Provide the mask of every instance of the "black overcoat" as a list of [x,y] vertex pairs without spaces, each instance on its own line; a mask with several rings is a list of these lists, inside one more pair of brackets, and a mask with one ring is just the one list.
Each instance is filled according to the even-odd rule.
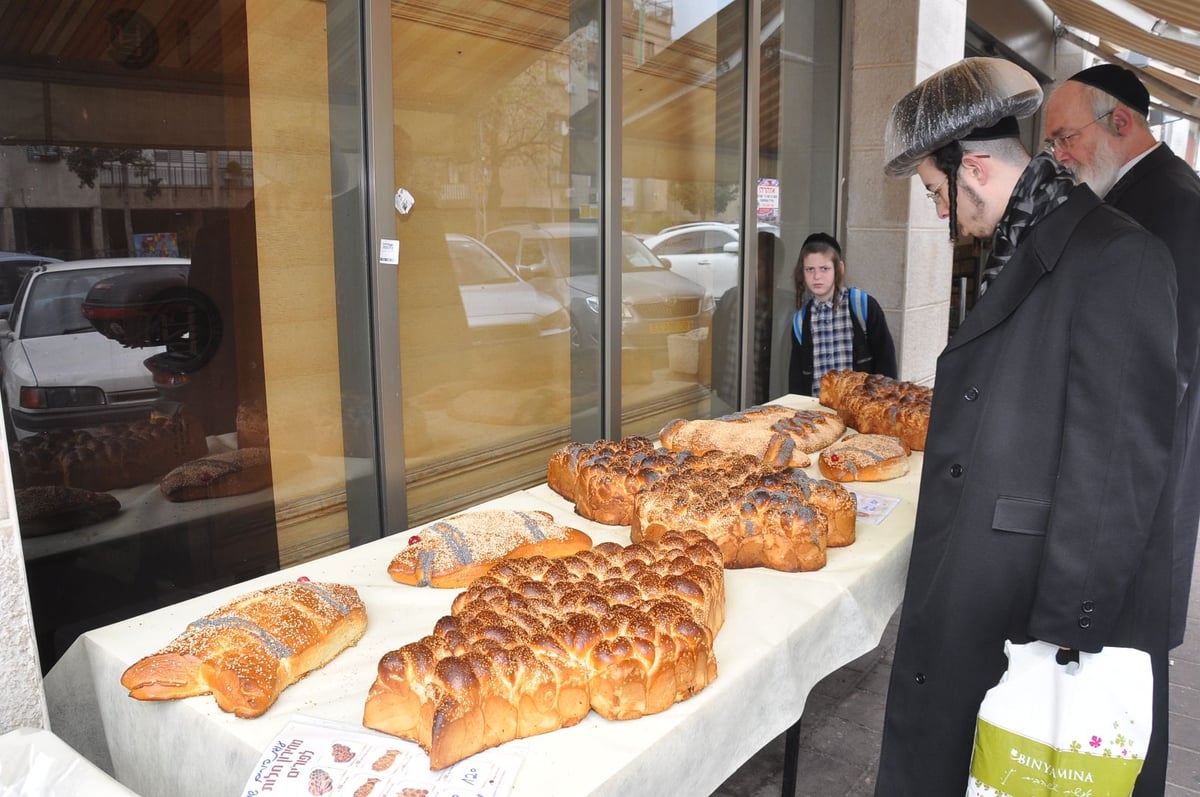
[[1174,513],[1174,518],[1163,518],[1174,525],[1174,541],[1170,637],[1171,648],[1183,643],[1198,529],[1200,525],[1200,176],[1164,144],[1159,144],[1128,171],[1104,197],[1105,201],[1126,213],[1167,245],[1175,263],[1178,292],[1177,307],[1179,335],[1177,349],[1177,384],[1180,395],[1171,471],[1174,475],[1175,502],[1163,510]]
[[1090,652],[1110,644],[1148,650],[1156,670],[1156,721],[1143,782],[1161,782],[1165,772],[1167,609],[1171,550],[1169,530],[1150,523],[1164,490],[1175,408],[1175,284],[1171,259],[1162,243],[1082,186],[1026,233],[1014,255],[939,356],[912,551],[887,704],[876,797],[959,797],[965,792],[977,710],[985,693],[1005,671],[1004,641],[1025,642],[1034,638]]

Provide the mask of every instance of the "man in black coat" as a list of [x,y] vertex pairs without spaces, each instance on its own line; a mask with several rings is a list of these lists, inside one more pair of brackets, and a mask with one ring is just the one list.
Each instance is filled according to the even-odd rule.
[[895,104],[885,134],[886,172],[896,177],[917,173],[953,233],[992,239],[989,267],[998,274],[938,359],[909,570],[888,695],[876,796],[886,797],[960,797],[967,787],[976,717],[982,698],[1006,670],[1005,640],[1043,642],[1091,653],[1113,645],[1148,651],[1154,672],[1154,721],[1136,795],[1162,795],[1166,776],[1168,617],[1171,529],[1151,522],[1165,490],[1174,427],[1175,389],[1175,282],[1170,255],[1162,243],[1080,184],[1047,152],[1031,159],[1021,145],[1015,117],[1034,113],[1043,96],[1035,79],[1010,61],[972,57],[936,73]]
[[1153,137],[1148,125],[1149,93],[1132,71],[1114,64],[1100,64],[1075,74],[1052,94],[1046,103],[1046,129],[1056,158],[1111,205],[1123,211],[1166,244],[1175,262],[1178,297],[1177,386],[1180,398],[1171,463],[1175,501],[1162,511],[1173,511],[1174,539],[1171,614],[1171,648],[1183,642],[1200,513],[1200,362],[1200,178],[1186,162]]

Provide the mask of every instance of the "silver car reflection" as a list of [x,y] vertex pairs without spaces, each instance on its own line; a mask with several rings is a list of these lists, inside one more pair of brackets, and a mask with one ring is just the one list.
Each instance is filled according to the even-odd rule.
[[567,335],[571,329],[568,312],[558,300],[525,281],[493,251],[475,238],[463,234],[447,233],[446,242],[473,341],[482,345],[537,339],[549,343],[548,338]]

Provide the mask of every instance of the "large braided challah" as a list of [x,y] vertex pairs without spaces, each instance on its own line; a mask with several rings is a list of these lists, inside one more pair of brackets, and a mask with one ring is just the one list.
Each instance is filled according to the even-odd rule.
[[432,769],[441,769],[479,751],[510,741],[576,724],[592,709],[607,719],[630,719],[664,710],[703,688],[717,676],[712,642],[724,619],[724,577],[719,549],[700,533],[669,533],[657,542],[623,547],[610,542],[558,560],[535,557],[502,561],[455,599],[450,614],[437,622],[432,634],[383,655],[365,706],[363,725],[416,742],[429,753]]

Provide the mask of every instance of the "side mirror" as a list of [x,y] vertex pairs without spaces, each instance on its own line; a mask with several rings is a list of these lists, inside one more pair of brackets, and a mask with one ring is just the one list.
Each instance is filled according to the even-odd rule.
[[10,326],[8,315],[11,311],[11,305],[8,310],[4,312],[2,316],[0,316],[0,340],[11,341],[13,337],[13,332]]
[[737,254],[740,249],[740,245],[738,241],[731,241],[724,244],[723,249],[724,253]]
[[554,276],[548,264],[544,262],[540,262],[535,264],[522,264],[517,267],[518,273],[523,279],[550,277]]
[[657,255],[658,260],[668,269],[673,269],[673,263],[670,257],[671,256]]

